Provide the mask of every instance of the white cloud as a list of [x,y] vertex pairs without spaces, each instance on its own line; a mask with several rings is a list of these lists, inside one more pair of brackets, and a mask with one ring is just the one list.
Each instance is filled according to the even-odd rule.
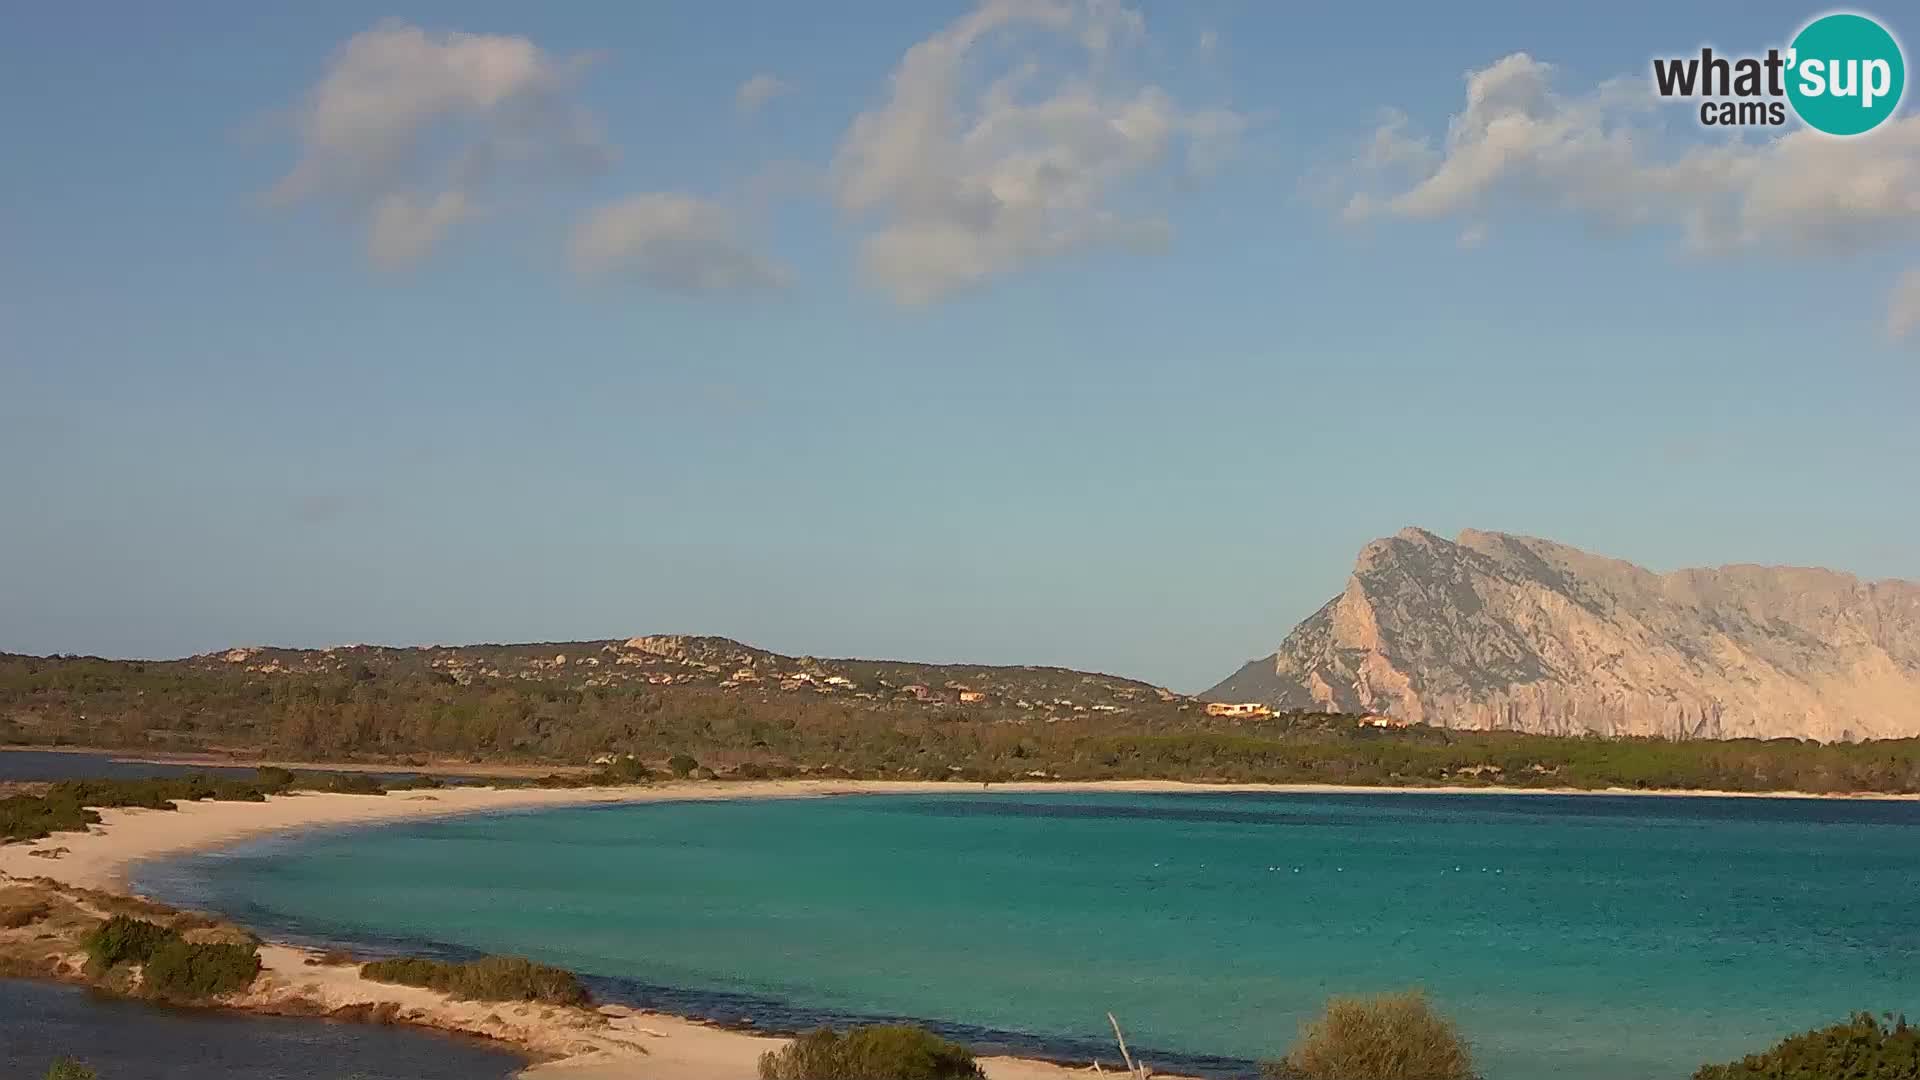
[[446,228],[473,215],[464,191],[449,190],[425,202],[402,192],[383,197],[374,208],[369,227],[369,257],[380,266],[394,268],[410,265],[424,258]]
[[1920,269],[1908,271],[1897,280],[1890,298],[1887,322],[1888,335],[1896,340],[1903,340],[1920,331]]
[[658,288],[689,293],[747,291],[781,287],[788,281],[786,270],[751,251],[740,239],[730,213],[716,203],[689,195],[652,193],[633,196],[591,211],[576,227],[570,250],[575,269],[584,275],[628,274]]
[[[1892,119],[1869,136],[1838,140],[1804,128],[1748,139],[1674,141],[1657,126],[1661,108],[1643,86],[1620,80],[1571,98],[1553,90],[1551,66],[1517,52],[1467,76],[1466,107],[1452,118],[1442,144],[1408,134],[1405,116],[1390,112],[1356,160],[1354,173],[1362,188],[1347,196],[1343,216],[1350,220],[1462,218],[1474,222],[1499,209],[1525,204],[1569,212],[1601,225],[1663,227],[1674,231],[1686,249],[1707,255],[1766,250],[1798,255],[1845,256],[1920,242],[1920,116]],[[1913,324],[1894,316],[1889,326],[1911,330]],[[1667,112],[1667,117],[1690,122],[1691,115]]]
[[791,92],[792,86],[771,73],[759,73],[742,83],[736,92],[736,106],[740,112],[749,114],[757,111],[773,98]]
[[430,32],[398,21],[386,21],[349,39],[334,55],[326,72],[292,114],[299,155],[294,167],[267,194],[277,207],[317,202],[342,208],[368,227],[369,255],[383,265],[398,265],[425,257],[448,226],[476,215],[475,195],[502,174],[598,166],[611,156],[590,115],[565,97],[576,65],[548,54],[524,37]]
[[[862,246],[862,265],[868,277],[902,303],[922,303],[1042,260],[1104,245],[1147,250],[1166,243],[1172,226],[1151,211],[1118,209],[1116,196],[1163,165],[1183,146],[1189,169],[1215,167],[1246,124],[1228,109],[1186,109],[1157,85],[1130,85],[1118,75],[1122,59],[1145,39],[1141,16],[1106,0],[989,0],[970,14],[909,49],[892,74],[888,101],[859,115],[843,138],[833,166],[833,190],[842,209],[871,224]],[[1035,58],[1009,64],[1006,54],[1025,45],[1033,56],[1072,56],[1064,69],[1050,69]]]

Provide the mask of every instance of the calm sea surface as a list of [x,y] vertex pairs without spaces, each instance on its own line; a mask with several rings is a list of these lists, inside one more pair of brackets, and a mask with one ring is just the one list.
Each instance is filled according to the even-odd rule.
[[156,777],[177,777],[198,774],[252,778],[257,770],[251,767],[191,765],[126,760],[110,753],[19,750],[0,750],[0,781],[44,781],[74,778],[134,779]]
[[1153,1062],[1231,1075],[1281,1050],[1328,995],[1422,986],[1470,1035],[1488,1080],[1680,1080],[1706,1060],[1726,1060],[1861,1008],[1920,1014],[1920,803],[1463,795],[1044,795],[971,793],[554,810],[307,834],[146,868],[142,887],[279,932],[364,945],[522,953],[598,976],[603,993],[691,1013],[782,1028],[853,1016],[934,1019],[974,1041],[1063,1054],[1107,1053],[1104,1013],[1112,1009]]
[[55,1057],[72,1057],[86,1062],[105,1080],[208,1080],[245,1077],[249,1080],[505,1080],[525,1064],[518,1056],[473,1042],[421,1031],[303,1019],[245,1017],[200,1010],[174,1010],[94,996],[79,988],[15,980],[0,980],[0,1076],[30,1080],[44,1076]]

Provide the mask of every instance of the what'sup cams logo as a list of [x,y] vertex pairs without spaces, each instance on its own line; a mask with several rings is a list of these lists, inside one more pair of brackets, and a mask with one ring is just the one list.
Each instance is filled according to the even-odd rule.
[[1873,130],[1893,114],[1904,92],[1905,66],[1900,44],[1883,25],[1865,15],[1843,12],[1819,16],[1800,30],[1786,49],[1770,48],[1764,56],[1723,57],[1704,47],[1697,56],[1653,59],[1654,87],[1661,98],[1699,100],[1699,120],[1706,126],[1778,126],[1786,124],[1789,110],[1808,126],[1832,136],[1854,136]]

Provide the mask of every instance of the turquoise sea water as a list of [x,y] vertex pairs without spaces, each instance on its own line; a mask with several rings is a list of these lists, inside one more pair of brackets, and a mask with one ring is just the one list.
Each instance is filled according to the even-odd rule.
[[1038,795],[974,791],[925,797],[884,796],[556,810],[310,834],[149,867],[140,884],[165,896],[222,909],[263,928],[330,940],[522,953],[606,978],[605,992],[706,1015],[788,1028],[820,1017],[893,1016],[949,1021],[973,1039],[1074,1054],[1101,1045],[1109,1009],[1156,1063],[1238,1072],[1248,1060],[1279,1053],[1328,995],[1421,986],[1464,1027],[1490,1080],[1683,1078],[1704,1061],[1728,1059],[1861,1008],[1920,1014],[1920,803],[1466,795]]

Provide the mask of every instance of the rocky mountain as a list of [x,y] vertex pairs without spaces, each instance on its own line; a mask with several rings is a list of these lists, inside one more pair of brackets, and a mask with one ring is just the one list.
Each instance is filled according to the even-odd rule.
[[1801,737],[1827,741],[1920,735],[1920,584],[1897,580],[1867,581],[1829,570],[1741,565],[1658,573],[1550,541],[1471,529],[1452,541],[1413,527],[1363,548],[1343,591],[1291,632],[1273,655],[1253,661],[1201,696],[1210,700],[1261,702],[1284,708],[1376,713],[1437,726],[1553,733],[1703,737]]

